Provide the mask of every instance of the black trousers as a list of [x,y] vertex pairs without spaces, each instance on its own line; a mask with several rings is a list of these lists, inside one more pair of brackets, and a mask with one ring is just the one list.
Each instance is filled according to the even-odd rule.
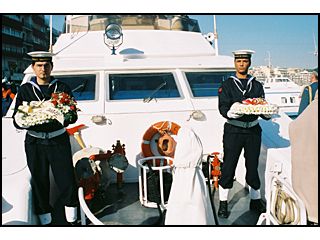
[[248,185],[257,191],[260,187],[260,181],[258,173],[258,164],[260,152],[261,144],[261,132],[246,133],[224,132],[223,139],[223,147],[224,151],[223,164],[221,171],[221,177],[219,183],[222,187],[228,189],[232,188],[236,168],[242,149],[244,149],[244,156],[245,160],[246,174],[245,178]]
[[49,213],[53,210],[49,203],[50,189],[49,170],[49,166],[51,166],[53,176],[59,191],[61,200],[65,206],[74,207],[78,205],[77,194],[77,188],[72,160],[71,147],[68,134],[66,133],[51,139],[41,139],[33,137],[27,134],[25,141],[25,148],[28,167],[31,173],[31,182],[34,201],[35,213],[39,214]]

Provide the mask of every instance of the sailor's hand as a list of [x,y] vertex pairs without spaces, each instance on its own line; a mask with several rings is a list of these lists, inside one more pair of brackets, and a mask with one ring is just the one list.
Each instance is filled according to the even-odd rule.
[[267,119],[271,119],[272,118],[272,114],[262,114],[262,118]]
[[235,102],[231,107],[229,111],[227,112],[227,116],[230,118],[236,119],[241,117],[244,115],[242,114],[236,113],[237,106],[241,104],[239,102]]
[[227,116],[230,118],[236,119],[241,117],[244,115],[242,114],[235,113],[230,110],[227,112]]

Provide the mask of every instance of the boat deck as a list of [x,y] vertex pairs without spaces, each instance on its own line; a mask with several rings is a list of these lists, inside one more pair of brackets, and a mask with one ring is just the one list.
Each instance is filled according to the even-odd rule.
[[[148,208],[141,205],[139,199],[139,190],[138,183],[124,183],[121,189],[117,188],[116,184],[111,184],[107,190],[106,195],[98,194],[97,198],[93,199],[89,207],[96,217],[106,225],[150,225],[152,226],[161,225],[159,221],[159,211],[155,208]],[[237,182],[234,182],[234,185],[232,189],[229,193],[229,202],[228,209],[230,212],[229,218],[225,219],[218,217],[219,225],[236,225],[251,226],[257,223],[259,216],[257,213],[249,210],[249,203],[250,199],[248,190]],[[52,225],[68,225],[64,217],[63,207],[58,199],[55,205],[55,210],[53,213],[53,220]],[[216,212],[218,210],[219,204],[218,192],[215,192],[213,195]],[[91,224],[88,220],[86,224],[90,225]]]

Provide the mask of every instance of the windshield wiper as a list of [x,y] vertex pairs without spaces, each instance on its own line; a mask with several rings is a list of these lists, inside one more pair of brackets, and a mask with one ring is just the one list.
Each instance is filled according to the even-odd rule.
[[143,99],[144,104],[145,103],[149,103],[154,97],[153,97],[161,88],[167,84],[168,83],[164,82],[158,86],[149,96]]
[[74,92],[80,89],[80,88],[84,88],[84,84],[80,84],[82,85],[79,85],[73,89],[72,88],[72,92]]
[[86,79],[84,83],[81,84],[73,89],[72,88],[72,92],[74,92],[80,90],[79,92],[79,96],[81,96],[86,87],[88,80]]

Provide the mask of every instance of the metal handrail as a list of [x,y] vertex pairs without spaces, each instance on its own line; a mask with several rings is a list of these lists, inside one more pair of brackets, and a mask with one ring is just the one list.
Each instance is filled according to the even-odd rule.
[[[147,195],[148,197],[147,182],[147,171],[149,171],[149,167],[142,164],[150,160],[152,160],[152,167],[151,165],[152,170],[159,171],[159,177],[160,185],[159,187],[161,200],[161,204],[162,209],[166,209],[166,204],[164,201],[164,192],[163,190],[164,186],[163,179],[163,170],[171,169],[172,167],[169,163],[170,160],[173,161],[173,158],[165,156],[150,156],[152,157],[148,157],[140,159],[137,162],[140,168],[139,171],[139,198],[142,205],[144,206],[153,208],[157,207],[156,203],[149,201],[148,200]],[[156,160],[158,160],[162,161],[167,160],[168,165],[162,166],[155,166],[156,164]]]
[[94,214],[91,212],[86,203],[84,197],[84,192],[82,187],[79,187],[78,191],[78,195],[80,206],[81,224],[82,225],[86,225],[86,215],[90,221],[95,225],[105,225],[100,220],[96,218]]

